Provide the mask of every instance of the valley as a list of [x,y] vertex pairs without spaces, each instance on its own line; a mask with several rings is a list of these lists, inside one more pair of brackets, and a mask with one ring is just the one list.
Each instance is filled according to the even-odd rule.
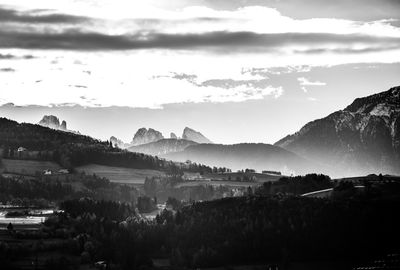
[[[4,118],[0,118],[0,251],[6,256],[0,257],[2,263],[11,269],[51,269],[69,266],[65,269],[133,269],[222,269],[228,260],[233,269],[261,269],[265,265],[277,269],[316,269],[322,265],[349,268],[367,262],[366,258],[381,257],[398,250],[398,223],[392,221],[400,200],[400,177],[396,176],[397,148],[397,98],[398,87],[380,94],[356,101],[345,110],[308,124],[297,133],[285,138],[274,145],[247,143],[231,145],[214,144],[198,131],[186,128],[181,138],[174,136],[167,139],[155,129],[138,129],[132,143],[127,144],[115,138],[103,141],[66,130],[52,117],[55,123],[45,126],[20,123]],[[391,138],[382,136],[374,130],[386,130],[386,126],[381,127],[381,120],[391,124]],[[344,161],[336,166],[330,162],[331,147],[338,144],[334,155],[337,160],[345,156]],[[368,143],[370,136],[388,147],[377,151],[377,146]],[[381,155],[379,164],[372,159],[356,159],[358,154],[369,158],[373,153]],[[377,113],[376,107],[382,108],[382,102],[386,102],[393,112]],[[328,250],[315,249],[314,243],[321,247],[327,238],[332,239]],[[351,156],[345,152],[344,143],[353,148]],[[352,142],[345,136],[350,130],[353,137]],[[347,124],[342,121],[342,116],[351,118]],[[345,166],[355,165],[350,174]],[[357,121],[367,123],[361,130]]]

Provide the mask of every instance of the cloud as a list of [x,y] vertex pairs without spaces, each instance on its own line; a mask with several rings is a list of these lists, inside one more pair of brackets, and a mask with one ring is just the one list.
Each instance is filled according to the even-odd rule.
[[383,46],[392,46],[390,47],[400,49],[400,38],[392,37],[377,37],[365,35],[348,35],[317,33],[286,33],[260,34],[252,32],[213,32],[197,34],[172,34],[154,33],[130,35],[108,35],[92,32],[83,32],[78,29],[74,29],[60,33],[40,32],[15,32],[0,30],[0,34],[2,38],[0,41],[0,48],[41,49],[55,49],[88,51],[111,50],[165,49],[176,50],[201,50],[212,51],[222,53],[238,52],[247,53],[278,51],[285,46],[292,46],[321,47],[327,46],[328,47],[337,46],[344,49],[354,46],[374,47]]
[[313,82],[304,77],[299,77],[298,80],[300,83],[300,85],[305,86],[325,86],[326,84],[327,83],[316,81]]
[[278,67],[258,68],[252,68],[242,69],[242,74],[249,74],[253,76],[260,76],[264,78],[268,78],[271,75],[277,75],[295,73],[304,73],[309,72],[312,70],[312,66],[306,65],[301,65],[297,66],[286,66]]
[[9,60],[10,59],[14,59],[17,57],[15,55],[7,54],[0,54],[0,59],[4,59],[2,60],[6,59]]
[[251,91],[257,92],[259,90],[265,89],[271,86],[269,83],[268,78],[255,79],[233,79],[229,78],[219,79],[210,79],[202,81],[198,79],[197,75],[192,74],[178,73],[172,73],[172,75],[162,76],[157,76],[153,79],[160,78],[169,78],[186,81],[198,87],[212,87],[226,89],[235,89],[240,87],[248,89],[247,95],[251,95]]
[[183,3],[190,4],[205,4],[211,7],[219,9],[235,9],[252,5],[265,6],[275,8],[284,14],[298,19],[311,18],[319,18],[324,17],[348,19],[362,21],[367,21],[392,18],[398,18],[400,13],[400,1],[396,0],[337,0],[333,1],[327,0],[286,0],[282,1],[272,0],[196,0],[187,0]]
[[[317,66],[331,66],[346,63],[382,62],[398,62],[396,55],[400,50],[400,31],[391,21],[361,22],[327,18],[298,20],[282,15],[279,11],[265,7],[246,7],[238,9],[220,10],[204,7],[186,7],[166,10],[142,9],[148,2],[109,0],[89,1],[61,0],[57,1],[39,0],[38,8],[48,7],[44,10],[31,10],[38,4],[21,0],[3,0],[10,3],[16,1],[18,9],[2,8],[0,22],[0,58],[5,67],[13,68],[19,72],[7,74],[6,79],[0,82],[1,89],[6,89],[7,100],[22,103],[32,102],[49,104],[67,102],[88,105],[89,101],[78,97],[95,97],[96,104],[109,105],[113,104],[141,107],[161,107],[165,104],[193,102],[239,102],[251,99],[282,96],[283,89],[275,86],[292,87],[297,85],[297,77],[314,77],[305,73]],[[36,59],[34,63],[6,60],[21,59],[28,51],[35,54]],[[293,85],[287,86],[282,81],[289,76]],[[82,6],[87,4],[93,5],[93,10]],[[300,85],[307,91],[307,85]],[[163,77],[156,74],[168,74]]]
[[15,72],[15,69],[11,68],[0,68],[0,72]]
[[[80,88],[89,88],[87,86],[83,85],[69,85],[69,87]],[[82,96],[79,98],[83,99]]]
[[327,53],[340,54],[361,54],[377,52],[381,52],[400,49],[399,48],[399,46],[395,44],[381,44],[383,45],[367,47],[359,48],[350,47],[348,48],[317,48],[313,49],[295,50],[295,53],[304,54],[323,54]]
[[304,77],[300,77],[296,79],[299,81],[302,90],[306,93],[308,92],[308,88],[307,90],[306,86],[325,86],[326,84],[326,83],[318,81],[311,81]]
[[42,14],[43,10],[19,12],[19,11],[12,9],[8,9],[0,6],[0,22],[15,23],[30,23],[53,24],[74,24],[81,23],[89,21],[89,18],[81,16],[77,16],[64,14]]
[[0,52],[0,60],[6,60],[23,59],[33,59],[36,58],[32,55],[27,55],[19,56],[11,54],[1,54]]

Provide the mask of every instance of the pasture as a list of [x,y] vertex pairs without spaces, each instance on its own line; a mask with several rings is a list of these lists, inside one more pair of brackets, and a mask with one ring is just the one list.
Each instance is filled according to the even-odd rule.
[[40,172],[41,173],[45,170],[57,171],[61,169],[61,166],[54,162],[47,161],[27,160],[6,159],[2,159],[1,162],[1,170],[5,173],[19,174],[26,175],[30,175],[32,176],[36,174],[36,172]]
[[98,176],[106,178],[113,182],[119,183],[140,185],[144,184],[145,178],[148,177],[156,177],[165,176],[165,173],[157,170],[137,169],[127,168],[106,166],[94,164],[82,166],[75,169],[79,172],[84,172],[88,175],[92,175],[94,174]]
[[201,185],[207,185],[218,186],[223,185],[221,186],[238,187],[259,186],[263,183],[257,182],[244,182],[234,181],[214,180],[197,180],[195,181],[187,181],[178,183],[175,187],[179,188],[182,187],[191,187]]
[[244,176],[246,176],[253,179],[257,182],[261,183],[273,181],[276,181],[285,176],[283,175],[266,174],[258,173],[246,173],[232,172],[230,173],[208,173],[203,176],[203,177],[207,179],[215,180],[230,181],[228,182],[235,181],[236,183],[237,178],[243,179]]

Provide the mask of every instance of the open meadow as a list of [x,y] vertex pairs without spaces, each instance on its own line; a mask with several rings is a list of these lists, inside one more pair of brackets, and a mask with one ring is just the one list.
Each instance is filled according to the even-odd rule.
[[79,172],[84,172],[88,175],[92,175],[94,174],[98,176],[107,178],[112,182],[128,184],[143,185],[146,177],[156,177],[165,176],[165,173],[160,171],[155,170],[141,169],[137,169],[117,167],[99,165],[95,164],[91,164],[83,166],[75,168]]
[[26,175],[34,175],[38,172],[42,173],[44,170],[57,171],[61,169],[61,166],[54,162],[48,161],[25,160],[7,159],[1,159],[0,171],[3,171],[3,173],[10,173]]

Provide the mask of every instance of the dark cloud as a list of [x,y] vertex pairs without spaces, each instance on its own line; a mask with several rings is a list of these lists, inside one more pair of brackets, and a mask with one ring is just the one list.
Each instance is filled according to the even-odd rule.
[[295,51],[296,53],[313,54],[334,53],[339,54],[358,54],[363,53],[380,52],[384,51],[395,50],[400,48],[400,45],[395,45],[387,44],[385,47],[385,45],[381,47],[371,47],[359,49],[357,48],[337,48],[327,49],[321,48],[315,49],[301,50],[297,50]]
[[17,55],[7,54],[0,54],[0,60],[4,60],[21,59],[33,59],[36,58],[32,55],[16,56]]
[[8,54],[0,54],[0,59],[6,59],[6,60],[18,58],[14,55]]
[[[87,86],[83,85],[69,85],[69,87],[80,88],[89,88]],[[79,98],[84,99],[81,97],[85,97],[83,96],[82,96]]]
[[11,68],[0,68],[0,72],[15,72],[15,69]]
[[12,9],[8,9],[0,6],[0,22],[24,23],[34,23],[57,24],[71,24],[80,23],[84,22],[89,21],[89,18],[85,17],[69,15],[65,14],[48,14],[44,15],[36,12],[39,11],[19,12]]
[[294,46],[298,45],[305,46],[316,47],[326,45],[335,45],[341,48],[349,48],[353,45],[363,44],[367,48],[386,48],[390,47],[392,49],[400,47],[400,38],[382,37],[376,37],[364,35],[347,35],[320,33],[289,33],[267,34],[259,34],[251,32],[213,32],[198,34],[164,34],[156,33],[132,35],[107,35],[99,33],[89,32],[84,32],[80,30],[72,30],[61,33],[0,31],[0,48],[45,49],[76,50],[88,51],[105,50],[161,49],[202,50],[221,52],[230,52],[239,51],[252,53],[253,52],[264,52],[278,49],[283,46],[289,45]]

